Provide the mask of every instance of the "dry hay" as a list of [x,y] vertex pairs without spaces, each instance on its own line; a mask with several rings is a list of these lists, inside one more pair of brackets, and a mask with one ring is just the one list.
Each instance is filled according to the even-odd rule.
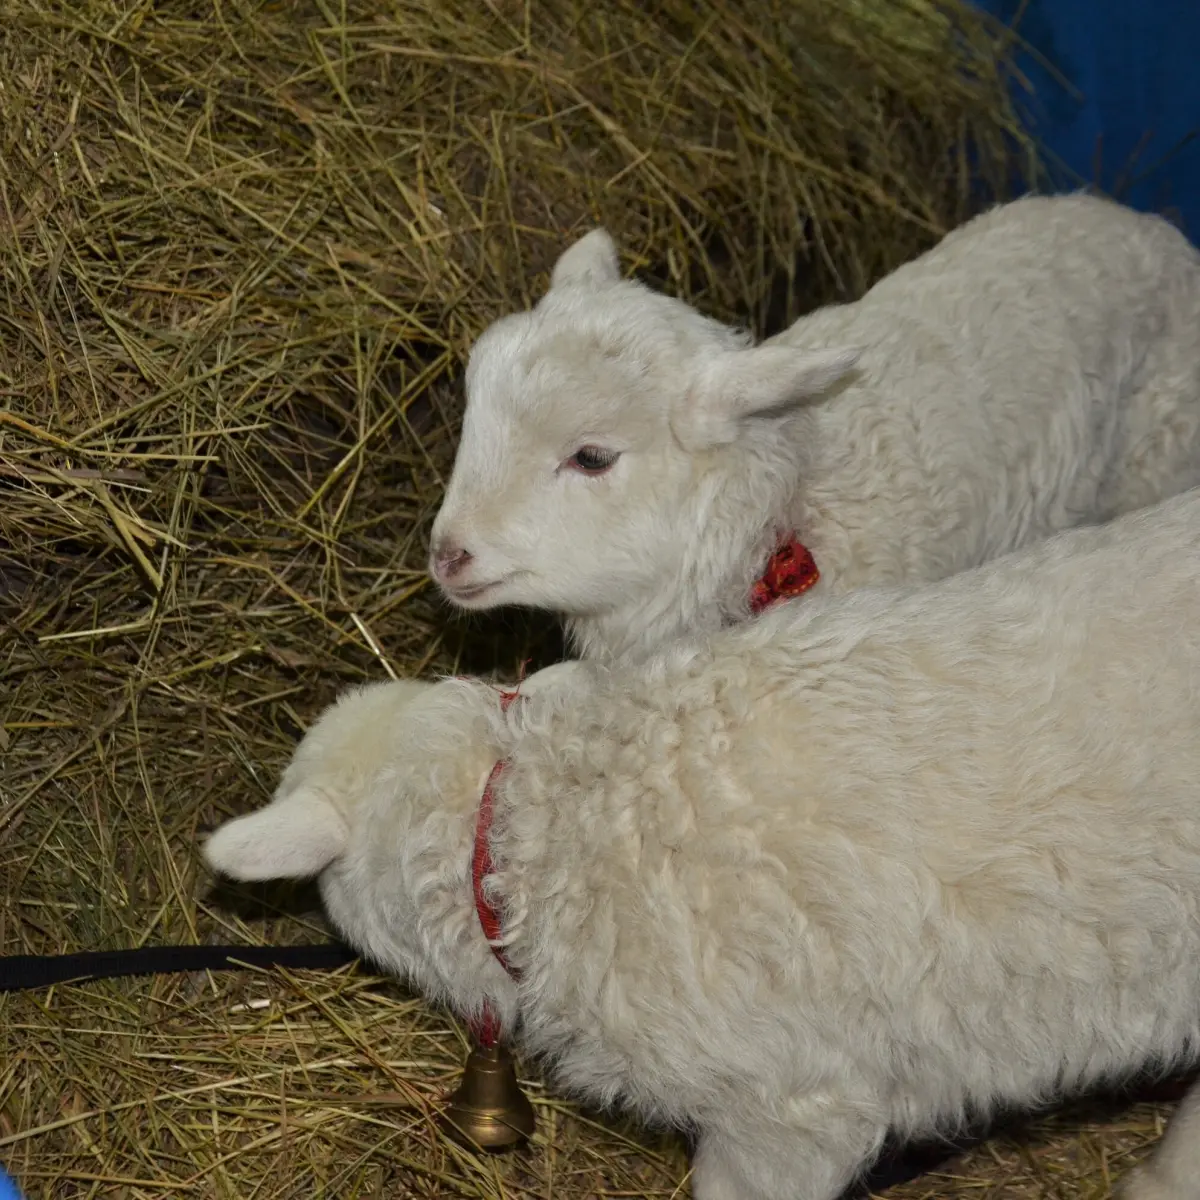
[[934,1168],[919,1180],[887,1190],[888,1200],[1109,1200],[1114,1183],[1161,1139],[1172,1105],[1162,1103],[1126,1104],[1095,1101],[1070,1105],[1042,1119],[1018,1124],[1011,1132],[997,1135],[970,1152]]
[[[306,941],[324,937],[311,892],[214,892],[194,857],[201,829],[264,799],[296,734],[341,685],[392,672],[511,668],[527,653],[555,651],[540,620],[450,621],[429,592],[423,544],[454,444],[457,366],[468,343],[496,315],[527,302],[568,235],[605,220],[647,275],[706,306],[762,328],[820,300],[853,295],[969,212],[968,143],[986,182],[1000,189],[1024,144],[1006,107],[998,47],[959,0],[806,0],[755,5],[417,0],[187,3],[179,0],[0,0],[0,776],[0,951],[43,954],[183,941]],[[574,1112],[531,1082],[542,1124],[533,1153],[482,1161],[444,1142],[429,1116],[462,1058],[462,1031],[391,984],[349,970],[330,975],[251,972],[95,983],[0,998],[0,1154],[34,1198],[110,1197],[669,1196],[686,1189],[680,1145]],[[937,1194],[1010,1194],[944,1185]]]

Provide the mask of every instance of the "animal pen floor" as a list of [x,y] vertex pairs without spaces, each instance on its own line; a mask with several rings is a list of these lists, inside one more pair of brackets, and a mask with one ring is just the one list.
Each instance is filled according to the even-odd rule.
[[[202,830],[264,799],[304,723],[345,684],[382,675],[513,668],[555,648],[537,618],[451,621],[424,577],[425,537],[454,448],[462,355],[488,321],[532,299],[567,237],[601,220],[613,227],[638,270],[711,310],[764,328],[821,301],[854,295],[967,214],[970,169],[998,186],[1025,145],[1005,95],[1002,40],[959,0],[771,1],[753,9],[721,3],[555,0],[219,0],[0,0],[0,952],[15,956],[179,943],[302,943],[326,937],[311,891],[216,888],[197,863]],[[531,1151],[481,1160],[444,1141],[431,1117],[464,1057],[461,1029],[390,982],[348,969],[335,973],[239,972],[119,980],[0,995],[0,1157],[33,1200],[452,1196],[557,1198],[686,1195],[686,1161],[678,1143],[577,1111],[530,1080],[541,1124]],[[1099,1116],[1068,1112],[987,1144],[936,1175],[891,1191],[895,1197],[1094,1197],[1158,1136],[1164,1105]]]

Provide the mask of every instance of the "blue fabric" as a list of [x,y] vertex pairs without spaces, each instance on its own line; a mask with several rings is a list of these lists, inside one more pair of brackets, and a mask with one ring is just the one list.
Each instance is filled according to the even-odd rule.
[[[1027,114],[1030,131],[1068,168],[1055,181],[1066,187],[1093,184],[1135,209],[1173,214],[1195,242],[1200,240],[1200,0],[1026,0],[1016,30],[1037,54],[1022,52],[1016,62],[1034,89],[1032,98],[1017,83],[1014,95]],[[981,9],[1009,25],[1021,8],[1022,0],[974,0]],[[1042,55],[1075,90],[1075,94],[1036,58]]]
[[8,1175],[0,1167],[0,1200],[23,1200],[21,1194],[16,1185]]

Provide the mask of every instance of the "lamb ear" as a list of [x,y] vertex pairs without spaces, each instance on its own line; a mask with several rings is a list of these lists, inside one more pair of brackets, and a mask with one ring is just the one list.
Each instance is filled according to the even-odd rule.
[[767,345],[745,350],[724,351],[701,365],[688,394],[673,417],[674,432],[686,449],[695,450],[736,441],[743,420],[757,416],[775,415],[812,400],[841,379],[856,365],[863,351],[858,346],[819,350],[804,350],[777,345]]
[[610,285],[619,281],[621,277],[618,252],[614,240],[604,228],[597,228],[579,239],[560,256],[552,272],[550,287],[551,292],[563,286],[582,285],[598,288]]
[[213,833],[204,846],[203,855],[210,867],[236,880],[247,882],[287,878],[304,878],[318,874],[346,850],[349,830],[337,810],[320,794],[302,789],[255,812],[229,821]]

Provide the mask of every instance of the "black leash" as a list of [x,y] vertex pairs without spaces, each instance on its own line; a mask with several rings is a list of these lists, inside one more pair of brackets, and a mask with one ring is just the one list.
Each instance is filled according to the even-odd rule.
[[247,967],[328,970],[354,962],[358,956],[348,948],[336,943],[306,946],[158,946],[129,950],[86,952],[54,956],[24,955],[0,958],[0,992],[36,989],[61,984],[111,978],[192,972],[203,970],[235,970]]

